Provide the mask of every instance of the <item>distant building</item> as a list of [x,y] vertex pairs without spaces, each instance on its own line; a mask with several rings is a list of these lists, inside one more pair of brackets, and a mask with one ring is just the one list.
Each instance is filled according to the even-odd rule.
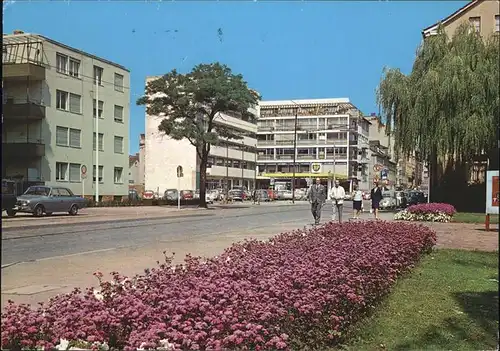
[[[178,189],[176,170],[179,165],[183,167],[184,177],[180,179],[181,190],[198,190],[200,181],[199,162],[195,149],[188,140],[174,140],[158,131],[161,118],[146,115],[145,152],[145,189],[155,191],[161,196],[166,189]],[[257,126],[255,121],[246,121],[234,116],[220,114],[214,119],[214,123],[220,124],[231,129],[242,138],[240,139],[221,140],[219,144],[211,146],[208,162],[206,189],[230,189],[237,186],[243,186],[249,189],[255,188],[256,166],[256,136]],[[249,110],[254,114],[256,119],[258,115],[258,108],[253,108]],[[147,77],[146,82],[159,78],[157,77]]]
[[[3,103],[2,130],[2,177],[16,180],[20,191],[33,184],[57,185],[69,188],[77,195],[81,195],[84,187],[86,197],[95,196],[95,180],[99,182],[99,198],[107,200],[121,197],[128,194],[129,105],[130,101],[129,71],[123,66],[37,34],[28,34],[21,31],[16,31],[12,34],[3,34]],[[99,115],[99,129],[97,139],[95,133],[95,116]],[[95,148],[100,150],[98,167],[96,172]],[[86,178],[81,178],[81,168],[84,164],[87,168]],[[96,105],[96,76],[99,80],[98,101]]]
[[[368,144],[369,122],[363,118],[359,110],[346,98],[323,99],[261,101],[257,135],[259,178],[265,188],[273,181],[290,184],[294,170],[293,158],[295,153],[295,171],[296,187],[305,187],[314,178],[322,178],[331,186],[334,177],[344,182],[357,183],[362,187],[367,187],[369,182],[368,175]],[[297,130],[296,147],[294,150],[295,117],[297,113]]]
[[134,155],[129,155],[129,189],[135,189],[140,196],[145,190],[145,179],[144,175],[145,161],[145,144],[144,146],[145,138],[145,134],[140,134],[139,147],[139,152]]
[[437,34],[440,23],[448,36],[448,37],[452,37],[458,27],[463,23],[470,23],[479,34],[485,39],[493,33],[500,33],[500,0],[472,0],[464,6],[440,21],[424,29],[422,32],[424,38]]

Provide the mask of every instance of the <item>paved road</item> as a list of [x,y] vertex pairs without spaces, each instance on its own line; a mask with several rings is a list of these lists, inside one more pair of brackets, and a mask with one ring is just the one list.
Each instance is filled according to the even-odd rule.
[[[131,248],[182,240],[187,241],[201,235],[214,235],[232,232],[243,232],[261,228],[274,227],[278,225],[283,225],[301,227],[312,223],[312,217],[307,203],[298,203],[294,205],[285,206],[251,205],[235,208],[208,210],[204,213],[182,218],[156,218],[140,220],[119,220],[102,223],[72,224],[31,228],[10,228],[2,233],[2,266],[22,262],[26,262],[81,253],[111,250],[121,248]],[[323,210],[322,223],[331,219],[331,205],[327,204]],[[346,218],[352,213],[352,202],[346,202],[344,214]]]

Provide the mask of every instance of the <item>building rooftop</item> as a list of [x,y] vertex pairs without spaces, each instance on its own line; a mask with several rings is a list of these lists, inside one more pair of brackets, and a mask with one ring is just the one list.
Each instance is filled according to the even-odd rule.
[[14,34],[3,34],[3,44],[20,44],[24,43],[28,39],[32,38],[36,39],[40,41],[45,41],[72,51],[73,51],[82,55],[90,57],[94,59],[121,69],[125,71],[130,72],[130,70],[123,66],[116,63],[89,53],[67,45],[52,39],[46,37],[39,34],[31,33],[25,33],[22,31],[14,31]]
[[350,100],[347,98],[324,98],[322,99],[302,99],[284,100],[264,101],[260,101],[259,104],[260,107],[272,107],[280,105],[316,105],[339,104],[343,104],[350,103]]
[[466,12],[485,0],[471,0],[471,1],[451,14],[445,18],[434,24],[422,30],[422,34],[424,38],[437,33],[437,30],[440,24],[445,25],[452,22]]

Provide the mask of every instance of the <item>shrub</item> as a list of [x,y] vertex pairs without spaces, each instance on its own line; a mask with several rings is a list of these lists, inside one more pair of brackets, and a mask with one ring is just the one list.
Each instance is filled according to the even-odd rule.
[[171,265],[173,257],[165,256],[165,263],[131,279],[113,273],[112,282],[103,281],[101,273],[95,273],[100,283],[100,292],[90,288],[83,293],[79,290],[52,298],[47,304],[33,309],[10,302],[2,316],[1,348],[31,347],[40,346],[51,347],[63,340],[93,348],[202,350],[243,349],[259,350],[280,349],[323,348],[341,341],[354,323],[369,312],[390,290],[398,276],[417,263],[422,254],[431,250],[436,240],[435,232],[424,226],[404,223],[374,222],[330,224],[310,230],[300,230],[281,234],[267,241],[250,240],[232,245],[218,257],[205,260],[187,255],[183,265]]
[[452,218],[456,211],[452,205],[444,203],[427,203],[423,204],[419,204],[410,206],[406,209],[396,213],[394,219],[396,220],[419,221],[442,222],[449,222]]

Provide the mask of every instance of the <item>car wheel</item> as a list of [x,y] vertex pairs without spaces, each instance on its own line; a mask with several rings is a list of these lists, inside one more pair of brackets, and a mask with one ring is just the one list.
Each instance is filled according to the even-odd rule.
[[16,215],[17,211],[16,211],[12,209],[8,209],[10,210],[6,210],[7,215],[10,217],[12,217]]
[[78,206],[76,205],[72,205],[69,211],[69,214],[73,216],[78,214]]
[[47,217],[48,216],[50,216],[54,213],[52,212],[46,212]]
[[39,217],[43,216],[44,211],[44,207],[41,205],[37,205],[34,210],[33,213],[33,214],[35,217]]

